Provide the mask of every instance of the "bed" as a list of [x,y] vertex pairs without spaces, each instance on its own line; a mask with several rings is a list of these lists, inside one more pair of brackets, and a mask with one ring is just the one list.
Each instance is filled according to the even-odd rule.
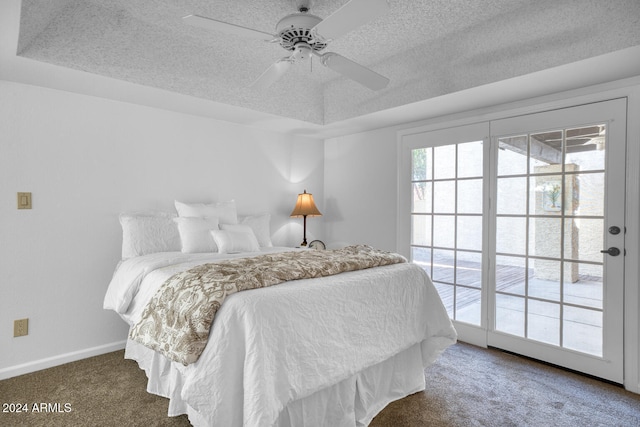
[[[125,358],[135,360],[148,376],[147,391],[170,399],[168,416],[187,415],[194,426],[365,426],[389,403],[425,388],[424,368],[432,363],[456,338],[456,334],[431,280],[420,267],[406,261],[394,264],[320,277],[289,281],[273,286],[234,293],[228,296],[215,314],[206,345],[194,363],[179,363],[131,338],[126,343]],[[116,311],[133,329],[141,320],[149,303],[167,280],[196,267],[235,260],[240,263],[268,255],[311,251],[307,249],[273,247],[268,238],[268,215],[235,219],[234,232],[251,228],[254,241],[250,251],[222,251],[225,242],[213,239],[218,251],[183,251],[189,234],[174,225],[181,222],[171,215],[136,215],[120,216],[123,227],[123,259],[117,267],[105,296],[104,308]],[[201,231],[216,225],[209,217],[198,225]],[[217,216],[217,227],[225,229]]]

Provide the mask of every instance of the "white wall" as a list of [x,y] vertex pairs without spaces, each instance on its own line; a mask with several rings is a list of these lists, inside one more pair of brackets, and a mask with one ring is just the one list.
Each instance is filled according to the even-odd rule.
[[[262,131],[211,119],[0,80],[0,269],[0,378],[115,349],[127,338],[125,324],[116,314],[102,309],[102,299],[114,269],[120,258],[121,234],[118,218],[119,212],[137,210],[173,210],[173,200],[192,201],[236,200],[239,213],[271,212],[274,244],[295,246],[302,238],[302,220],[289,218],[297,194],[305,189],[314,194],[323,212],[323,142],[318,140]],[[16,210],[16,192],[33,192],[33,210]],[[29,336],[13,338],[13,320],[29,317]],[[309,236],[322,235],[322,218],[313,218],[309,223]]]
[[396,250],[396,221],[397,201],[396,132],[395,128],[385,128],[380,130],[329,139],[325,141],[325,216],[325,240],[330,245],[363,243],[385,250]]

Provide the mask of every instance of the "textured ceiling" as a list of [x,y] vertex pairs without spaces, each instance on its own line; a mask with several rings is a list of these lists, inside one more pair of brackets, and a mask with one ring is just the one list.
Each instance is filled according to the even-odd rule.
[[[389,87],[376,92],[340,76],[315,61],[295,66],[279,81],[267,89],[259,91],[248,87],[270,64],[287,54],[279,45],[235,37],[215,31],[185,25],[181,19],[185,15],[196,14],[270,33],[281,18],[295,11],[295,0],[233,0],[22,0],[18,54],[23,57],[235,106],[318,124],[328,124],[589,58],[640,44],[640,0],[618,0],[610,2],[598,0],[432,0],[428,1],[388,0],[390,12],[332,42],[326,50],[338,53],[390,78]],[[314,0],[310,12],[323,18],[340,8],[348,0]]]

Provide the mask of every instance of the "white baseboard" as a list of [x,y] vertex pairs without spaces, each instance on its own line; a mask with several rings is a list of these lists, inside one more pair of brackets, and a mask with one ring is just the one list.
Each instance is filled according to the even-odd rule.
[[126,340],[116,342],[86,349],[59,355],[22,364],[0,369],[0,380],[8,379],[13,377],[30,373],[83,359],[111,352],[121,350],[125,348]]

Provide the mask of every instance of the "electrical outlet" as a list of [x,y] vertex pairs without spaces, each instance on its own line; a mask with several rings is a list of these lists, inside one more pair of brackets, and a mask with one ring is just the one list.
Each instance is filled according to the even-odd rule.
[[30,192],[18,192],[17,195],[17,208],[20,209],[32,209],[32,193]]
[[24,336],[28,335],[28,318],[24,319],[14,320],[14,337],[17,337]]

